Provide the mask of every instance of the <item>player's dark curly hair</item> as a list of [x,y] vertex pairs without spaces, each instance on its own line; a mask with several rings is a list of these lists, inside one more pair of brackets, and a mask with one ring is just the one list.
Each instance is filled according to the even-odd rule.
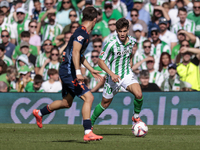
[[97,19],[97,10],[93,7],[89,6],[91,7],[86,7],[83,11],[83,17],[82,22],[85,21],[93,21],[96,17]]
[[120,18],[116,23],[116,27],[118,31],[119,30],[125,27],[128,29],[129,27],[129,21],[128,20],[124,18]]

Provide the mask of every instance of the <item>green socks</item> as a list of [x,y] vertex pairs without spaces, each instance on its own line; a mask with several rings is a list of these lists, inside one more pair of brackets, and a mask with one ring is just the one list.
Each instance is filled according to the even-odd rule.
[[92,125],[93,126],[96,120],[105,109],[101,104],[101,101],[95,108],[95,109],[91,117],[91,121]]
[[134,111],[137,115],[138,114],[140,113],[143,102],[143,96],[142,99],[136,99],[135,97],[134,102]]

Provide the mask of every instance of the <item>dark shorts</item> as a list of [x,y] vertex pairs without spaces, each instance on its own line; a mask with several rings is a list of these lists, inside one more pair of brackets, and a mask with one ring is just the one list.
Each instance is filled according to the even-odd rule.
[[79,97],[83,95],[87,92],[90,91],[84,83],[81,83],[76,80],[76,77],[75,72],[70,74],[68,74],[68,71],[64,69],[59,68],[61,69],[59,69],[59,73],[62,83],[62,97],[64,98],[68,93],[73,97],[77,96]]

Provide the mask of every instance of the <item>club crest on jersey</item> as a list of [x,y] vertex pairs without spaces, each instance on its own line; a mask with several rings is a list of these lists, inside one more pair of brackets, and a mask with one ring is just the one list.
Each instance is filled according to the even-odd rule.
[[85,38],[79,35],[77,38],[77,40],[81,42],[81,41]]

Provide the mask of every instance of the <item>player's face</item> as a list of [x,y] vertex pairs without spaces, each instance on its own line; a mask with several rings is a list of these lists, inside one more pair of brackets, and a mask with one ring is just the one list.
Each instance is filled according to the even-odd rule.
[[193,9],[195,14],[198,15],[200,14],[200,2],[194,2]]
[[149,55],[151,50],[151,43],[149,42],[147,42],[143,44],[144,52],[146,55]]
[[120,40],[120,41],[124,43],[126,40],[128,36],[128,28],[127,27],[123,27],[122,29],[117,30],[118,36]]
[[169,59],[168,55],[163,55],[162,58],[162,62],[164,66],[168,66],[169,63]]
[[100,42],[95,42],[93,45],[93,49],[98,51],[99,53],[101,51],[102,47],[102,43]]
[[170,76],[172,76],[172,77],[176,75],[177,72],[176,69],[170,68],[168,71]]
[[141,76],[140,79],[141,83],[143,86],[147,86],[149,83],[149,77]]
[[187,15],[187,13],[183,11],[179,11],[178,17],[180,18],[180,22],[185,22]]

